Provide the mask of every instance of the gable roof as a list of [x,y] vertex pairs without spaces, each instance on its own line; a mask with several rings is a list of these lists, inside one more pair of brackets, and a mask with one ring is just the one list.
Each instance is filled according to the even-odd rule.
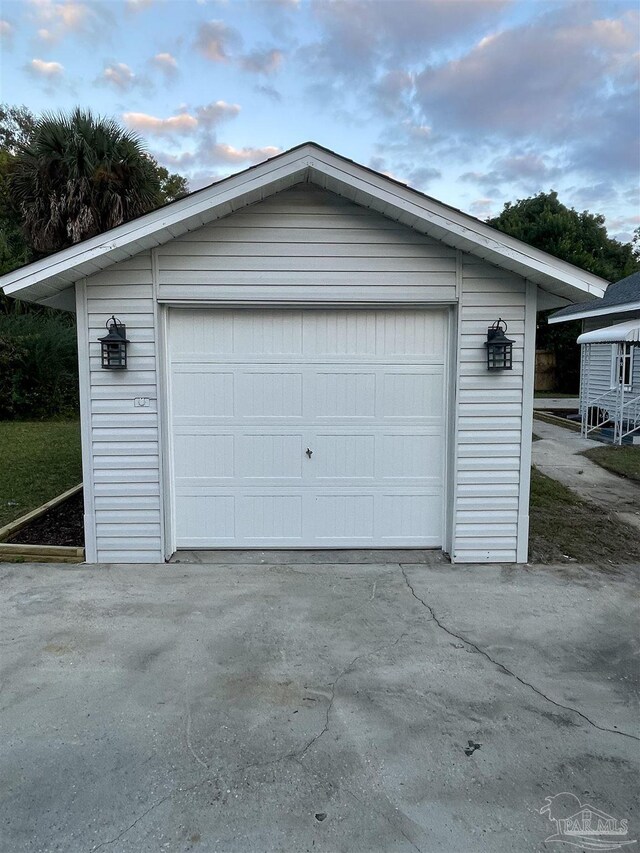
[[475,218],[388,177],[358,164],[314,143],[308,142],[117,227],[13,271],[0,279],[0,285],[6,294],[46,304],[77,281],[119,261],[159,245],[301,182],[311,182],[452,246],[525,277],[558,296],[577,302],[604,293],[606,281],[499,231]]
[[635,310],[640,310],[640,272],[636,272],[615,283],[610,284],[602,298],[594,298],[582,304],[572,305],[562,309],[549,316],[548,323],[555,323]]

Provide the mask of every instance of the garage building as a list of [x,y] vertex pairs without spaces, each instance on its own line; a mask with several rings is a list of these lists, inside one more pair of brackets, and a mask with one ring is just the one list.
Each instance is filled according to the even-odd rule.
[[[77,311],[78,326],[87,562],[159,562],[183,548],[442,548],[454,562],[524,562],[527,558],[529,483],[536,311],[603,295],[607,282],[508,236],[463,213],[314,144],[309,142],[162,208],[5,276],[0,282],[9,296]],[[498,322],[512,342],[510,369],[488,369],[488,330]],[[101,341],[113,316],[116,335],[126,335],[126,369],[104,369]]]

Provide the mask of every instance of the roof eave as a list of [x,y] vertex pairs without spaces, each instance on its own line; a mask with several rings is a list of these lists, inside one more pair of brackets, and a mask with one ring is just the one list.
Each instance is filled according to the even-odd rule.
[[564,316],[559,316],[550,315],[547,322],[551,324],[591,318],[619,313],[625,313],[636,310],[640,311],[640,301],[629,303],[625,303],[609,306],[604,306],[574,313]]
[[306,143],[137,219],[4,276],[4,292],[9,295],[23,294],[34,301],[50,298],[79,280],[110,265],[231,213],[243,206],[254,203],[271,194],[308,179],[443,242],[525,277],[561,296],[576,301],[602,295],[607,287],[606,281],[498,231],[466,214],[393,180],[312,143]]

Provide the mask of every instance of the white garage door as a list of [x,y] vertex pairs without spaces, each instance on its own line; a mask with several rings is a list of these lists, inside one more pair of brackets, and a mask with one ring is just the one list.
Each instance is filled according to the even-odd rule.
[[434,547],[442,544],[445,399],[446,312],[439,310],[360,310],[210,309],[170,310],[169,339],[176,547]]

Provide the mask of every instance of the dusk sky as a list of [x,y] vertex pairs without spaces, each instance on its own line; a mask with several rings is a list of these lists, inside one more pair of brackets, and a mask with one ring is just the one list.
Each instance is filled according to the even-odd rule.
[[168,0],[59,0],[1,0],[0,5],[2,56],[2,101],[25,105],[37,113],[80,105],[114,117],[140,134],[161,164],[188,177],[192,190],[309,139],[482,218],[500,211],[504,202],[554,188],[566,204],[606,214],[609,233],[627,241],[640,222],[639,3],[635,1],[582,2],[534,0]]

